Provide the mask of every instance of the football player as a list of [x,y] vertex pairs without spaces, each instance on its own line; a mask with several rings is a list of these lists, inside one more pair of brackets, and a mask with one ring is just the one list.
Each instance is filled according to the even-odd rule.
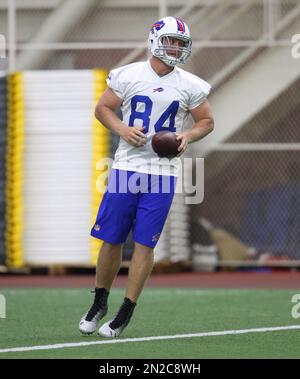
[[[189,144],[202,139],[212,131],[214,126],[213,117],[207,98],[211,88],[207,82],[176,66],[186,63],[192,51],[192,41],[187,24],[177,17],[165,17],[154,23],[150,30],[148,41],[148,46],[151,56],[148,61],[133,63],[110,71],[107,81],[108,87],[100,98],[95,111],[95,116],[102,124],[121,138],[117,149],[106,192],[103,197],[91,235],[104,241],[99,254],[96,272],[96,283],[94,303],[80,321],[79,328],[83,334],[92,334],[97,328],[97,324],[107,313],[107,300],[114,279],[118,272],[121,262],[122,247],[130,231],[135,244],[130,264],[125,298],[119,310],[111,320],[103,324],[98,331],[99,335],[106,337],[118,337],[130,321],[138,299],[153,267],[153,250],[158,241],[172,203],[179,166],[177,157],[169,160],[159,158],[151,147],[151,139],[154,134],[162,130],[175,132],[179,141],[178,156],[184,152]],[[186,131],[182,130],[190,113],[194,121],[193,127]],[[122,120],[113,112],[120,107],[122,111]],[[168,191],[164,191],[163,181],[168,178]]]

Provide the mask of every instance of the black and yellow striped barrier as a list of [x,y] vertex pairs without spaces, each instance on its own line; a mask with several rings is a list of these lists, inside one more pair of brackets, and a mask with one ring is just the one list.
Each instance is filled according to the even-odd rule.
[[5,261],[5,212],[6,202],[5,193],[6,171],[6,139],[7,117],[7,82],[6,77],[0,77],[0,265],[4,265]]
[[24,174],[23,169],[24,130],[24,109],[23,86],[23,73],[16,73],[8,77],[8,114],[7,135],[6,158],[6,263],[8,267],[18,268],[23,266],[24,262],[23,249],[23,232],[24,228],[23,221],[23,214],[24,210],[23,203],[23,178]]
[[[95,220],[99,206],[103,196],[103,188],[99,188],[98,176],[102,174],[97,169],[97,163],[100,159],[104,159],[110,157],[110,151],[109,132],[94,116],[92,126],[92,179],[91,184],[92,192],[91,196],[92,202],[92,217],[91,224],[93,224]],[[106,88],[106,82],[107,72],[104,70],[94,70],[93,74],[94,76],[94,105],[95,105]],[[103,242],[91,237],[91,263],[96,264],[99,250]]]

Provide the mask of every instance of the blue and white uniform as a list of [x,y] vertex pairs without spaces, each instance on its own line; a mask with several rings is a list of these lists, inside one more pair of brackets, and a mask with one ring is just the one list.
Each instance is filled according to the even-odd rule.
[[[95,237],[114,244],[124,243],[131,228],[134,241],[138,242],[150,247],[155,247],[169,211],[174,194],[179,165],[177,157],[171,160],[159,158],[152,148],[151,141],[154,134],[163,130],[175,132],[182,132],[190,110],[198,106],[205,101],[210,91],[211,87],[206,81],[175,66],[169,74],[161,77],[153,70],[149,61],[130,64],[113,70],[109,74],[107,81],[108,86],[123,100],[121,107],[124,124],[131,126],[141,126],[147,138],[147,144],[141,147],[134,147],[121,138],[116,154],[107,190],[103,198],[96,221],[91,233]],[[120,172],[126,172],[125,182],[136,173],[140,173],[139,181],[143,182],[143,190],[137,193],[114,191],[109,191],[113,186],[113,180],[120,177]],[[165,175],[170,179],[169,193],[162,193],[162,182]],[[159,187],[159,191],[151,191],[154,182]]]
[[[151,147],[151,140],[154,134],[163,130],[182,132],[188,115],[188,111],[196,107],[205,101],[210,89],[210,85],[203,80],[177,67],[176,67],[168,74],[162,77],[158,76],[151,66],[150,61],[134,63],[111,71],[108,78],[107,82],[109,86],[123,101],[121,108],[123,116],[123,121],[126,125],[133,126],[142,126],[147,137],[147,144],[142,147],[134,147],[121,138],[119,147],[116,153],[113,168],[129,170],[153,174],[163,174],[164,160],[160,159]],[[178,157],[166,163],[173,168],[171,174],[177,176],[178,164]],[[169,175],[169,170],[165,173]]]

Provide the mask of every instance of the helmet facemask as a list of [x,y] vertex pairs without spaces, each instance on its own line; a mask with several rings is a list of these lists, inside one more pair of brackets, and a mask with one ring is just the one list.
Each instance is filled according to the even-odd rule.
[[185,64],[187,61],[191,53],[191,46],[192,42],[191,38],[186,37],[182,36],[178,36],[177,34],[170,34],[166,35],[161,35],[158,40],[158,47],[154,51],[154,55],[163,61],[168,65],[173,67],[177,64]]

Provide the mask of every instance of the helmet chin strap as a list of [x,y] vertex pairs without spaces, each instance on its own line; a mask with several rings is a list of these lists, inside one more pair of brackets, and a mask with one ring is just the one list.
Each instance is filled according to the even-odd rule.
[[165,58],[163,57],[158,58],[164,62],[164,63],[170,67],[174,67],[179,63],[175,61],[171,61],[167,59],[163,59]]
[[163,56],[160,59],[166,64],[171,67],[175,67],[177,64],[181,63],[180,59],[177,57],[173,57],[171,56],[165,51]]
[[156,53],[154,51],[153,55],[157,58],[161,60],[163,62],[170,67],[175,67],[177,63],[178,64],[181,63],[177,58],[169,56],[165,51],[164,54],[159,54],[157,50]]

